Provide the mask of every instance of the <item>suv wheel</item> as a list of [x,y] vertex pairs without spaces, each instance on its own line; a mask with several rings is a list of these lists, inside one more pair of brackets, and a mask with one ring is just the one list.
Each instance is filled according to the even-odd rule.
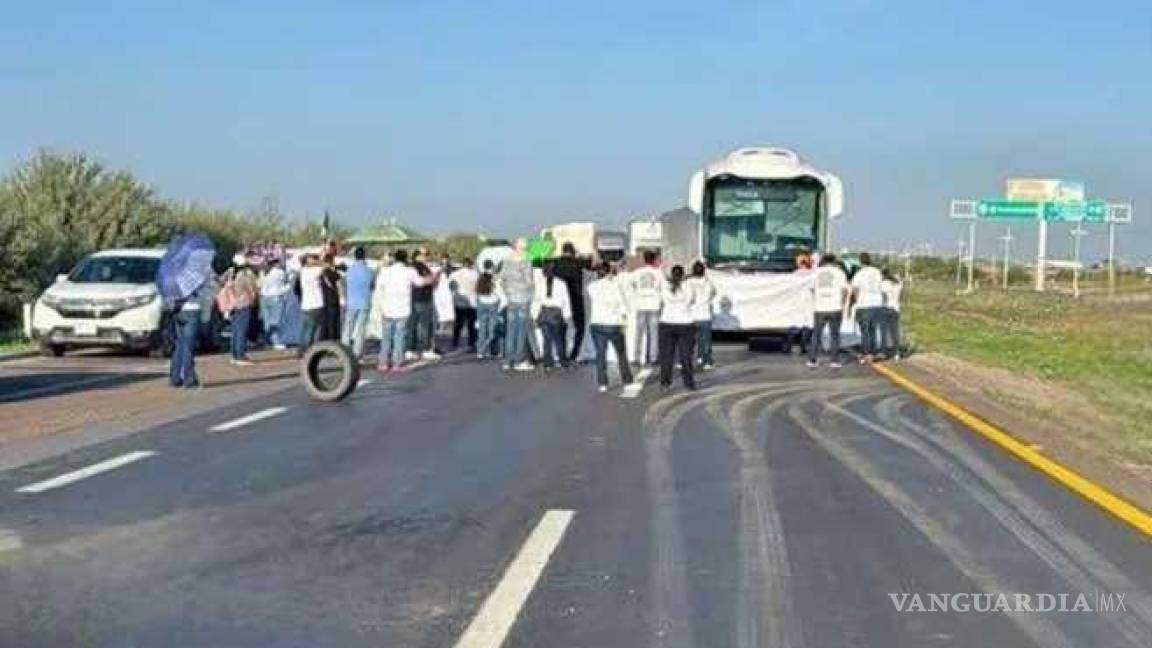
[[46,357],[62,357],[65,353],[66,349],[63,344],[54,344],[46,342],[41,342],[40,347],[40,354]]

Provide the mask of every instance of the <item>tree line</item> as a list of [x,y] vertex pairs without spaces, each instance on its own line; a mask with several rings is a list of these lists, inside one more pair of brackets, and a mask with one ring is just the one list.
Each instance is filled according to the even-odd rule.
[[316,244],[322,240],[320,223],[291,224],[271,208],[250,214],[167,200],[127,171],[112,169],[84,153],[63,154],[42,150],[0,180],[0,330],[11,328],[20,321],[20,304],[32,300],[60,274],[67,272],[84,256],[98,250],[116,247],[161,247],[181,232],[200,231],[210,235],[217,247],[219,260],[226,262],[245,243],[276,240],[289,245]]

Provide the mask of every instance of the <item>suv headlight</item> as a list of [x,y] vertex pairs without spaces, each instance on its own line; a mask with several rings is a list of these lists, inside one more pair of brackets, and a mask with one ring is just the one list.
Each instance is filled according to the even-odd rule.
[[123,308],[133,308],[143,306],[151,303],[158,297],[158,293],[150,293],[148,294],[125,298],[123,301]]
[[44,305],[53,309],[58,308],[62,300],[58,297],[50,293],[46,293],[41,296],[41,301]]

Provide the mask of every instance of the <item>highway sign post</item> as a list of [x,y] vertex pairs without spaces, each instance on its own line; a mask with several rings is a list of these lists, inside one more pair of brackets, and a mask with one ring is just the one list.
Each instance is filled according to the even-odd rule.
[[1038,229],[1035,286],[1036,291],[1044,291],[1047,260],[1046,255],[1048,222],[1076,223],[1076,248],[1084,233],[1081,223],[1107,223],[1109,230],[1109,292],[1115,294],[1115,225],[1132,221],[1132,205],[1127,203],[1113,203],[1085,197],[1083,183],[1052,180],[1010,179],[1007,185],[1008,199],[952,200],[950,206],[950,219],[968,221],[968,291],[974,288],[975,233],[977,221],[1020,222],[1036,221]]

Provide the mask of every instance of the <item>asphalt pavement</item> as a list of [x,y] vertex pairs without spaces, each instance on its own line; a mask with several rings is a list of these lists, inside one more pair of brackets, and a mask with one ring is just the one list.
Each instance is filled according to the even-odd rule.
[[[0,646],[387,646],[788,647],[867,646],[1152,646],[1152,551],[1145,537],[937,414],[864,367],[810,371],[793,358],[726,347],[696,393],[648,385],[631,398],[595,392],[591,370],[531,376],[502,374],[495,366],[459,359],[398,376],[369,375],[353,396],[338,405],[310,402],[299,387],[266,394],[0,473]],[[1123,594],[1120,611],[921,611],[896,609],[901,596],[1085,594],[1094,608]]]

